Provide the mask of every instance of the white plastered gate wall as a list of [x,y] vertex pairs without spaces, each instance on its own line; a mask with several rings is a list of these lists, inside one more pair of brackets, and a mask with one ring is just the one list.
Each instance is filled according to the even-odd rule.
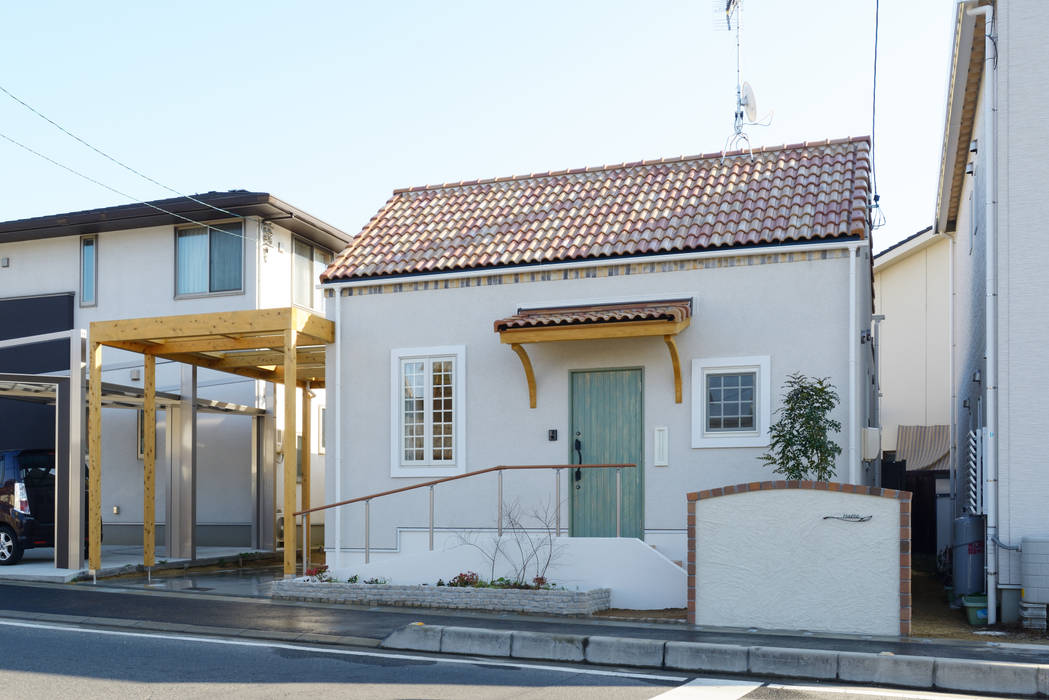
[[[825,490],[784,488],[743,492],[697,500],[695,523],[695,623],[701,625],[896,636],[901,632],[901,502],[895,498]],[[871,519],[861,522],[847,519],[852,516]]]

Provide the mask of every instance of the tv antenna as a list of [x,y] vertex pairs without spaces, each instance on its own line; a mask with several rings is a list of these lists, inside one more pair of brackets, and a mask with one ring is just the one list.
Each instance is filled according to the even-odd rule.
[[757,118],[757,102],[753,88],[741,78],[741,14],[742,0],[713,0],[713,7],[715,18],[715,29],[731,31],[736,30],[736,107],[734,113],[733,133],[726,141],[724,151],[745,149],[753,155],[749,138],[743,130],[744,126],[768,126],[771,121],[771,112],[759,122]]

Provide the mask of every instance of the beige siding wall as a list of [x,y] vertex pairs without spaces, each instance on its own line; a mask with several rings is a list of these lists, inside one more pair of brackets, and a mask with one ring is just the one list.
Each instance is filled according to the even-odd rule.
[[915,241],[910,250],[904,249],[895,255],[891,251],[875,262],[875,312],[886,316],[880,327],[880,378],[883,396],[881,402],[882,450],[895,450],[898,425],[936,425],[950,423],[949,330],[949,304],[950,238],[929,233]]

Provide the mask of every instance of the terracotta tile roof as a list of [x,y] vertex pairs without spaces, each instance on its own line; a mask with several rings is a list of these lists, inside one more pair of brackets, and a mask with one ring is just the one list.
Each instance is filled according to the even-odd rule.
[[398,190],[321,276],[322,281],[344,280],[691,251],[736,246],[799,242],[867,235],[870,164],[868,137],[796,144],[756,150],[752,156],[739,152],[637,162]]
[[597,323],[609,323],[647,321],[683,321],[691,316],[691,300],[677,300],[546,308],[520,310],[513,316],[495,321],[494,328],[496,332],[518,328],[532,328],[583,325]]

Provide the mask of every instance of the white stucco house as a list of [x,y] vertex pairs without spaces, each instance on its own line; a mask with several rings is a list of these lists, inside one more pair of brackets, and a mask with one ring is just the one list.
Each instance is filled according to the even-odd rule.
[[1045,59],[1044,37],[1049,28],[1049,4],[1035,0],[1000,0],[996,2],[961,2],[957,4],[934,233],[948,238],[950,250],[950,419],[953,426],[956,513],[975,513],[986,518],[986,586],[989,592],[988,619],[1015,619],[1022,581],[1021,554],[1011,549],[1027,538],[1049,537],[1049,483],[1046,479],[1045,416],[1049,408],[1049,351],[1049,278],[1045,273],[1049,244],[1043,228],[1049,216],[1049,146],[1045,138],[1049,122],[1045,108],[1049,87],[1049,64]]
[[[26,385],[1,381],[8,374],[70,374],[69,333],[86,341],[91,322],[295,306],[318,310],[323,303],[316,279],[350,236],[267,193],[237,190],[0,222],[0,450],[51,447],[56,443],[55,408],[26,401]],[[272,383],[201,368],[194,383],[186,365],[162,359],[157,364],[157,386],[170,409],[182,399],[196,416],[196,440],[172,440],[171,410],[158,412],[157,485],[158,546],[171,539],[166,527],[174,516],[188,539],[168,545],[167,557],[191,557],[196,545],[222,545],[273,550],[276,535],[275,496],[280,487],[280,470],[275,470],[276,410],[281,404]],[[102,516],[105,545],[143,543],[143,472],[141,427],[142,355],[106,347],[103,355],[104,407],[103,411]],[[310,446],[314,474],[323,474],[324,437],[315,433]],[[81,419],[75,427],[58,426],[57,434],[68,437],[74,454],[83,445]],[[60,551],[59,566],[77,568],[83,564],[74,545],[67,561]],[[182,494],[178,513],[168,512],[174,492]],[[323,498],[322,479],[314,478],[315,502]],[[81,365],[83,351],[74,347],[74,364]],[[323,389],[313,404],[323,414]],[[320,537],[324,516],[313,519]],[[27,336],[40,341],[26,346]],[[70,509],[82,507],[71,498]]]
[[[390,575],[397,554],[453,548],[460,533],[495,530],[501,500],[528,508],[559,503],[557,529],[575,538],[626,537],[676,562],[685,559],[687,491],[774,478],[760,460],[785,378],[794,371],[830,379],[842,398],[834,414],[843,424],[837,480],[875,485],[877,468],[861,454],[861,430],[871,424],[873,362],[870,339],[872,291],[869,227],[869,140],[854,138],[724,154],[720,153],[397,190],[322,276],[327,317],[337,323],[336,342],[328,354],[328,503],[364,497],[438,479],[462,476],[498,465],[637,464],[621,470],[618,511],[614,470],[543,470],[491,473],[348,505],[329,513],[325,539],[330,561],[352,569],[372,557],[369,570]],[[620,569],[649,565],[634,559],[619,561]]]

